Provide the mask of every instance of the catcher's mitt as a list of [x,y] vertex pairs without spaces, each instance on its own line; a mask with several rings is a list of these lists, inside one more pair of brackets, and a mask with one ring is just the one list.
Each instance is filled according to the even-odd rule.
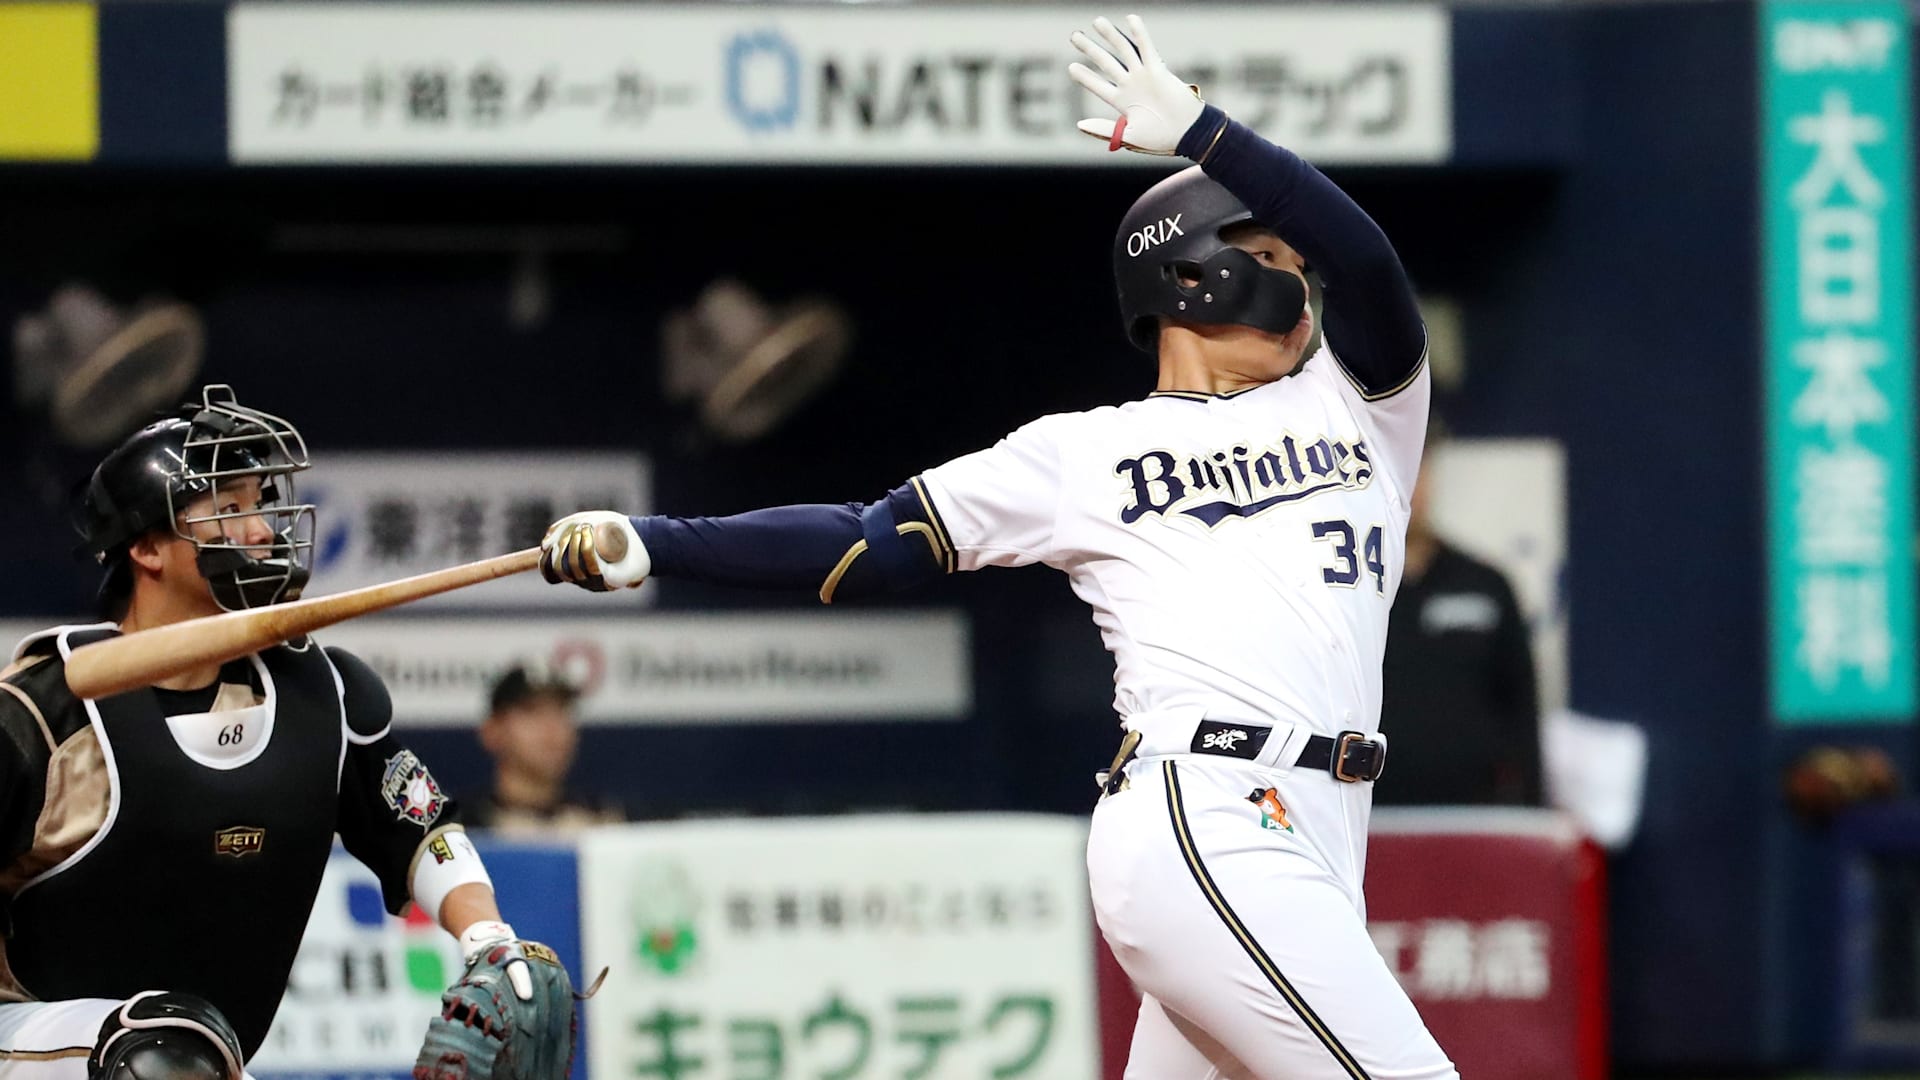
[[413,1072],[414,1080],[562,1080],[569,1072],[576,1034],[574,997],[568,973],[550,947],[531,941],[495,941],[472,956],[461,979],[442,995],[442,1014],[431,1022]]

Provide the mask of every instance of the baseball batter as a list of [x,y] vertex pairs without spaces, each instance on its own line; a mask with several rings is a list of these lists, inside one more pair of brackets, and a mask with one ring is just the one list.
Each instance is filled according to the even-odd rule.
[[[378,876],[389,912],[413,902],[461,940],[469,965],[426,1034],[417,1080],[555,1080],[565,1072],[573,1014],[563,969],[545,946],[521,941],[501,919],[485,868],[432,774],[391,732],[391,700],[376,673],[353,655],[303,639],[95,701],[77,699],[65,686],[64,664],[75,648],[118,634],[298,597],[307,579],[313,507],[293,500],[294,474],[309,467],[303,439],[286,420],[238,404],[228,387],[213,386],[179,415],[149,424],[107,455],[90,477],[78,523],[85,545],[107,571],[100,594],[109,622],[52,628],[22,641],[0,677],[0,988],[0,1080],[242,1080],[246,1061],[263,1042],[282,997],[336,836]],[[519,1019],[514,1059],[530,1068],[489,1070],[504,1038],[503,1010]]]
[[[990,448],[930,469],[871,505],[789,506],[718,519],[583,513],[557,521],[546,541],[546,576],[601,590],[635,585],[651,573],[746,585],[815,587],[822,600],[899,589],[951,571],[1042,563],[1062,570],[1088,605],[1117,666],[1115,699],[1126,733],[1093,818],[1087,859],[1094,909],[1105,938],[1144,996],[1126,1075],[1143,1080],[1379,1078],[1435,1080],[1457,1076],[1365,932],[1362,880],[1371,792],[1388,750],[1377,730],[1385,637],[1429,406],[1424,329],[1397,254],[1370,218],[1317,170],[1206,104],[1164,65],[1136,16],[1125,33],[1103,18],[1071,40],[1085,58],[1070,74],[1118,115],[1079,124],[1113,149],[1186,156],[1199,164],[1150,187],[1123,219],[1112,251],[1120,306],[1129,339],[1158,360],[1158,388],[1138,402],[1037,419]],[[631,529],[626,557],[603,561],[593,549],[593,526],[609,521]],[[1320,278],[1325,344],[1311,356],[1308,267]]]

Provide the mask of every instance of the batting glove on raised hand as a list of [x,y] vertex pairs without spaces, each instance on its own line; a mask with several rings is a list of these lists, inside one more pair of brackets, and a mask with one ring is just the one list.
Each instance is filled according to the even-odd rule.
[[571,981],[556,955],[546,945],[516,939],[511,928],[500,922],[483,922],[470,927],[459,938],[467,961],[462,977],[442,995],[442,1013],[431,1021],[413,1072],[414,1080],[564,1080],[570,1067],[577,1028]]
[[1075,62],[1069,65],[1069,74],[1078,84],[1113,108],[1119,119],[1087,118],[1076,124],[1080,131],[1108,142],[1109,150],[1127,149],[1162,156],[1175,155],[1180,140],[1201,115],[1205,106],[1198,89],[1175,76],[1160,57],[1138,15],[1126,18],[1129,33],[1124,33],[1104,17],[1096,18],[1092,27],[1101,42],[1078,30],[1071,35],[1071,42],[1093,66]]
[[651,572],[650,556],[627,515],[611,511],[581,511],[559,519],[549,529],[542,542],[541,571],[548,583],[570,582],[591,591],[603,592],[639,586]]

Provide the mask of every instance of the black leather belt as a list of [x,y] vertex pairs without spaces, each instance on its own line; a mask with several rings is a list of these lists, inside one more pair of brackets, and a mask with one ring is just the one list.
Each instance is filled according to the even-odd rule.
[[1313,734],[1295,762],[1296,766],[1327,771],[1336,779],[1345,782],[1374,781],[1383,773],[1387,747],[1382,743],[1367,739],[1362,732],[1347,731],[1334,738]]
[[[1384,743],[1367,738],[1363,732],[1348,730],[1335,737],[1311,735],[1293,765],[1327,773],[1335,779],[1345,783],[1372,782],[1383,774],[1387,748]],[[1271,732],[1271,728],[1204,720],[1195,735],[1189,752],[1253,760]],[[1128,732],[1108,769],[1096,775],[1096,781],[1110,795],[1125,787],[1125,767],[1135,757],[1142,738],[1139,732]]]

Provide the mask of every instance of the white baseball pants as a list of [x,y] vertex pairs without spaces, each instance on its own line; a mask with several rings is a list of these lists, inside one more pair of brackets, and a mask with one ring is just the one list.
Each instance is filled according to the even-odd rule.
[[[1127,1080],[1459,1080],[1456,1072],[1367,936],[1360,884],[1370,792],[1320,774],[1197,755],[1137,759],[1128,766],[1129,787],[1103,799],[1093,815],[1087,859],[1096,920],[1120,964],[1144,995],[1126,1072]],[[1277,819],[1249,797],[1273,788],[1286,808]]]

